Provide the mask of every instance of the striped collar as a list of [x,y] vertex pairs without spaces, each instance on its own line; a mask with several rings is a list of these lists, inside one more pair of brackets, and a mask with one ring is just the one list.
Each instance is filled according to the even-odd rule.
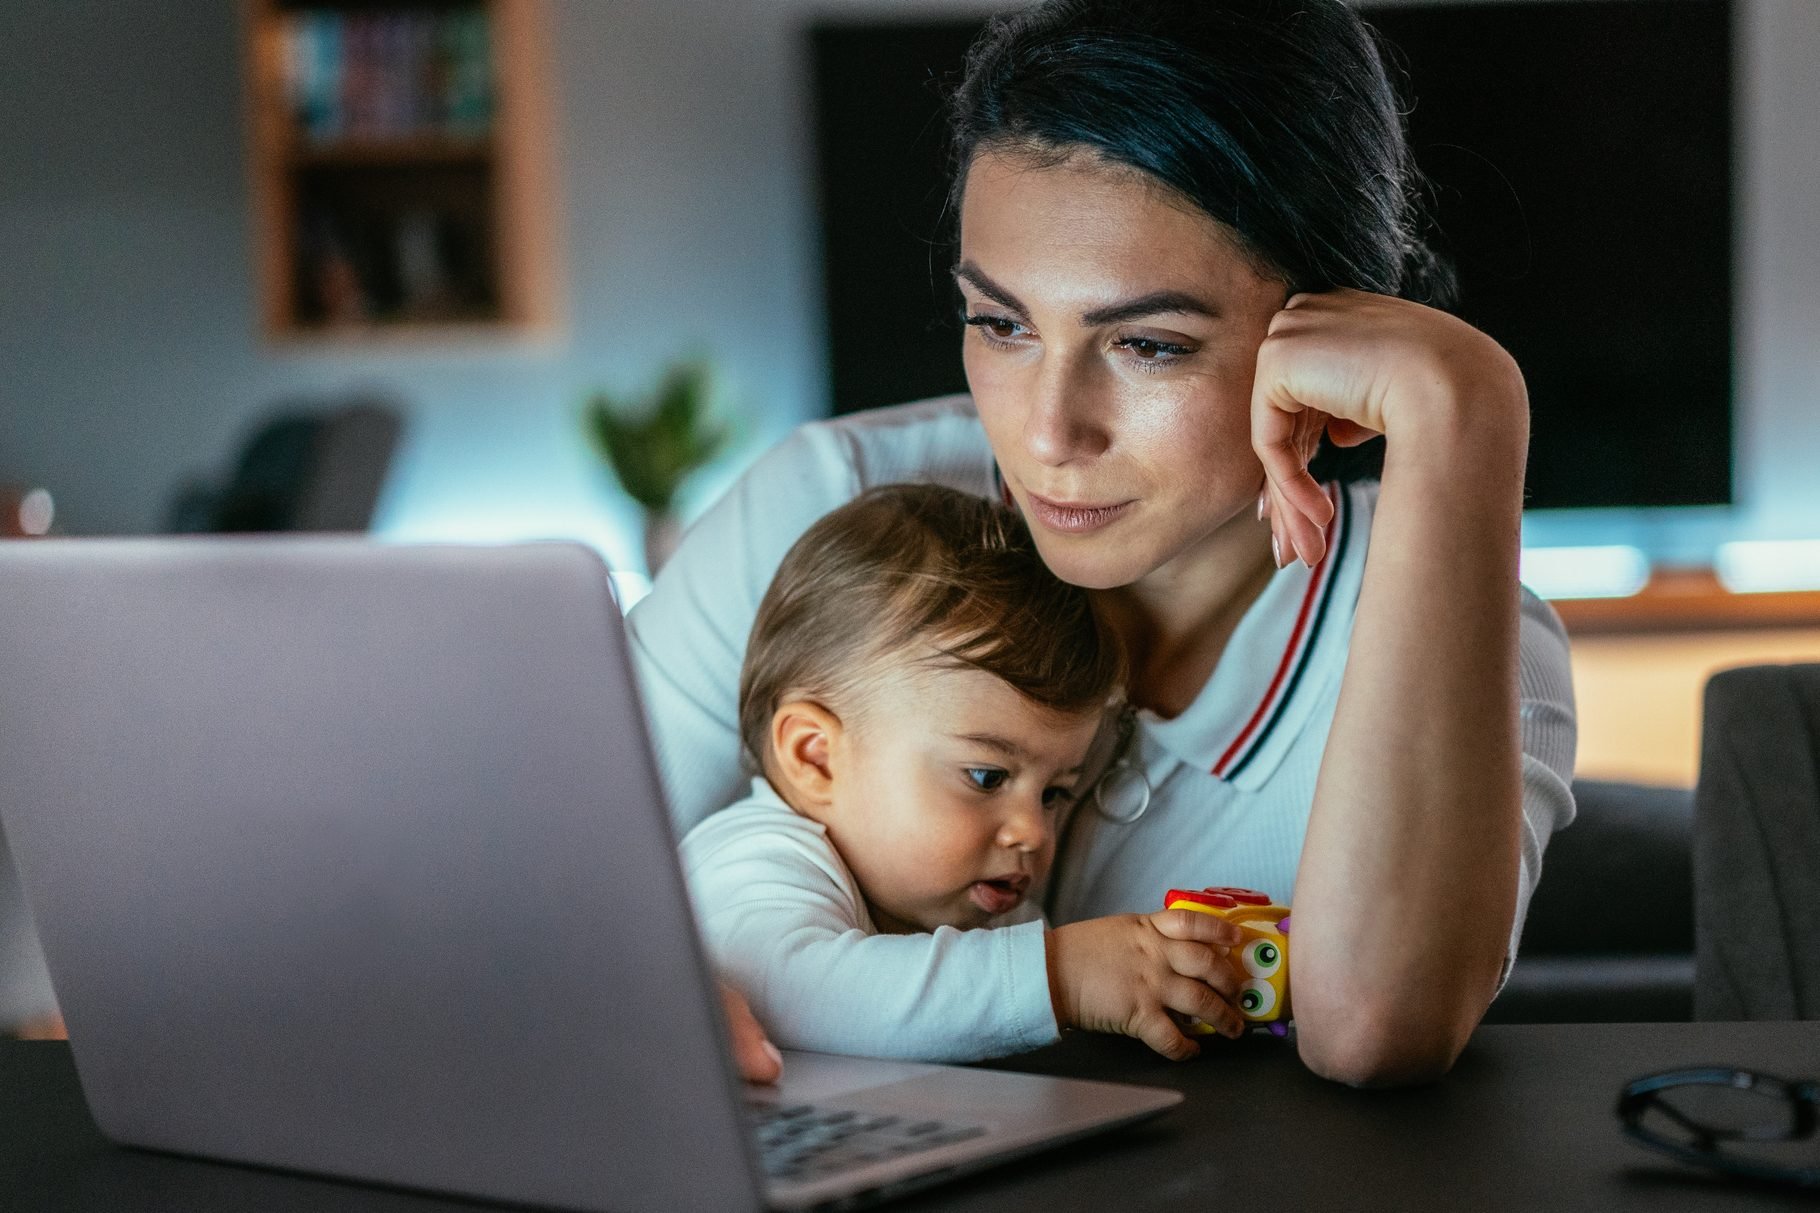
[[1168,720],[1146,710],[1137,713],[1141,727],[1173,757],[1240,787],[1255,788],[1268,779],[1323,696],[1319,693],[1343,664],[1363,563],[1375,483],[1348,487],[1332,482],[1325,487],[1336,508],[1327,530],[1327,554],[1313,570],[1297,562],[1276,573],[1242,618],[1208,682],[1185,711]]

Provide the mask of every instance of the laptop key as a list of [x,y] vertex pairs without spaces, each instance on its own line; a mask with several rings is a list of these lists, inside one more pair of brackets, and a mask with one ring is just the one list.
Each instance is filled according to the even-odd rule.
[[858,1166],[915,1153],[975,1137],[984,1132],[983,1127],[930,1120],[907,1124],[898,1116],[859,1113],[852,1110],[797,1105],[781,1109],[774,1106],[752,1105],[752,1118],[766,1174],[774,1179],[803,1182],[821,1178]]

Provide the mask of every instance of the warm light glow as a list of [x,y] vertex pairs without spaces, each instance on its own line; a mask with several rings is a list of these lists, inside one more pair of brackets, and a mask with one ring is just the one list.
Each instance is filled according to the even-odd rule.
[[1626,545],[1526,548],[1521,553],[1520,580],[1540,597],[1552,599],[1628,597],[1640,591],[1650,576],[1649,561],[1639,548]]
[[1820,590],[1820,540],[1796,541],[1737,541],[1720,545],[1715,558],[1715,571],[1720,583],[1733,593]]

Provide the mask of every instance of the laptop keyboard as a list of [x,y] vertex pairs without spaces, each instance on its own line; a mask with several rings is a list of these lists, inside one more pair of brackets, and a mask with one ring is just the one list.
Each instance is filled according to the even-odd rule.
[[750,1103],[747,1110],[758,1140],[762,1164],[769,1178],[793,1182],[813,1181],[862,1165],[912,1154],[983,1135],[984,1127],[942,1121],[882,1115],[804,1104],[790,1105]]

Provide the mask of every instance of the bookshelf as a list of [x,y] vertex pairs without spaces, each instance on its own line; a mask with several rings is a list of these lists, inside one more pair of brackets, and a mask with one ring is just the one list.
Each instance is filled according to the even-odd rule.
[[543,0],[245,0],[254,255],[261,329],[269,341],[290,344],[548,337],[558,328],[555,238],[557,211],[549,148],[548,62]]

